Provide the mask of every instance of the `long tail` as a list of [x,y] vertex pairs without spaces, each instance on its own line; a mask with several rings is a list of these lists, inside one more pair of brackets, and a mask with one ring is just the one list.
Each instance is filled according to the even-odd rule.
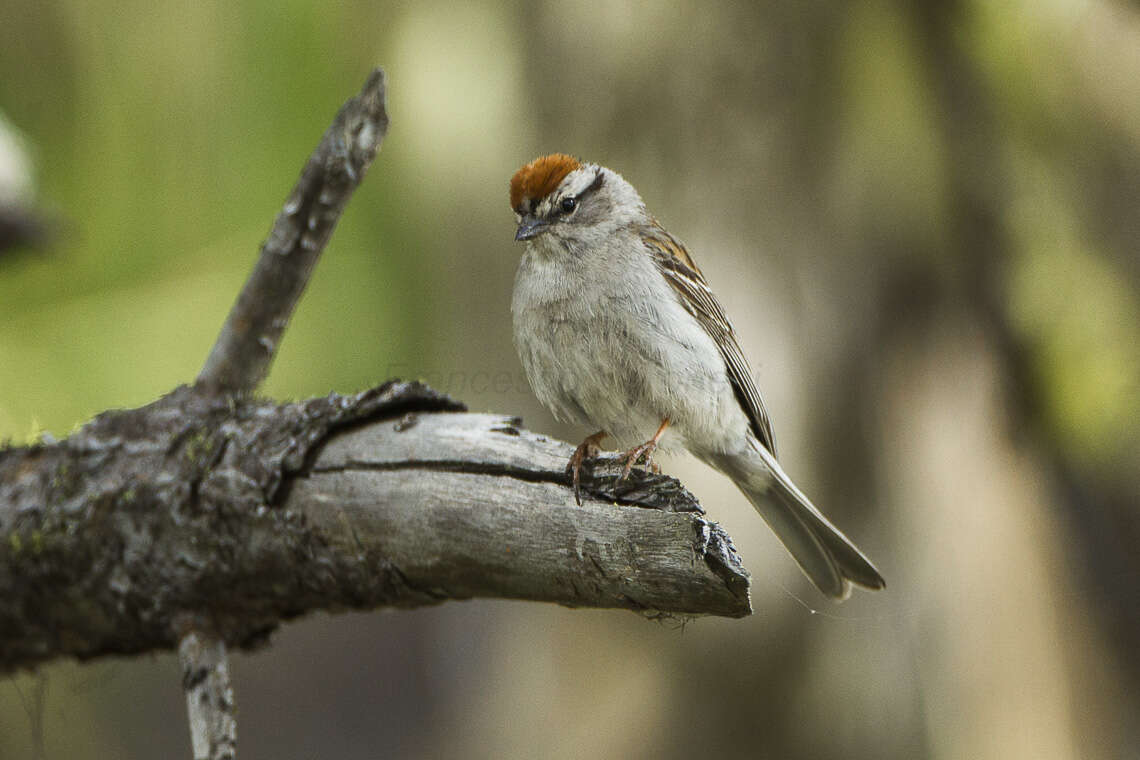
[[851,541],[823,515],[795,485],[764,445],[754,441],[751,449],[745,454],[717,457],[709,462],[730,476],[782,542],[807,576],[823,593],[838,600],[848,598],[853,583],[869,589],[885,588],[885,581],[873,565]]

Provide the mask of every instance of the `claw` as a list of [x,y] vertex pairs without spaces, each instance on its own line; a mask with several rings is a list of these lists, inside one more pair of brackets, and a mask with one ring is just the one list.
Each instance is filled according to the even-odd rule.
[[627,478],[635,464],[644,457],[644,466],[656,474],[660,474],[660,467],[653,460],[653,455],[658,447],[659,441],[670,424],[669,418],[665,418],[654,436],[648,441],[629,450],[625,455],[625,464],[619,483]]
[[599,443],[606,435],[605,431],[600,431],[588,437],[576,448],[569,461],[565,471],[572,479],[572,486],[576,503],[581,507],[580,486],[580,472],[585,461],[597,457],[600,452]]
[[659,467],[654,463],[652,458],[657,446],[657,441],[651,440],[629,450],[624,456],[625,460],[625,464],[621,475],[618,482],[624,481],[629,475],[635,465],[644,457],[644,463],[646,468],[658,473],[660,471]]

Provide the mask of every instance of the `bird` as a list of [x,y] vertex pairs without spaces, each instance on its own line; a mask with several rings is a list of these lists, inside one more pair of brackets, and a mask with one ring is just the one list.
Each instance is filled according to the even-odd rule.
[[521,167],[510,179],[509,197],[516,224],[515,239],[524,245],[515,278],[511,304],[514,343],[528,381],[537,397],[560,421],[596,429],[576,448],[567,465],[575,498],[580,505],[580,471],[598,456],[607,437],[624,449],[622,479],[637,465],[656,469],[653,454],[683,448],[733,481],[781,541],[804,573],[825,596],[845,600],[854,586],[877,591],[886,583],[874,565],[799,489],[778,462],[772,424],[735,331],[690,252],[648,210],[637,190],[617,172],[561,152],[539,157]]

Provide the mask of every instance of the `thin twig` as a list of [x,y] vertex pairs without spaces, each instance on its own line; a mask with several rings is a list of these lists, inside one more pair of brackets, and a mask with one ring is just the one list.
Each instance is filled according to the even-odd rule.
[[265,377],[293,311],[345,205],[377,153],[388,129],[385,74],[379,67],[372,72],[359,94],[345,103],[310,158],[261,249],[257,263],[235,303],[197,380],[198,385],[224,391],[254,390]]

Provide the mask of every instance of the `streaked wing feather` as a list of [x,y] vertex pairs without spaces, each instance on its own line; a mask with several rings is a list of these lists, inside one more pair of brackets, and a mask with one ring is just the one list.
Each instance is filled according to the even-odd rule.
[[684,246],[658,225],[651,235],[644,238],[648,248],[663,275],[677,293],[682,304],[698,321],[718,346],[724,359],[732,386],[758,440],[775,456],[776,450],[771,424],[761,397],[752,378],[750,368],[727,316],[705,281],[704,277]]

